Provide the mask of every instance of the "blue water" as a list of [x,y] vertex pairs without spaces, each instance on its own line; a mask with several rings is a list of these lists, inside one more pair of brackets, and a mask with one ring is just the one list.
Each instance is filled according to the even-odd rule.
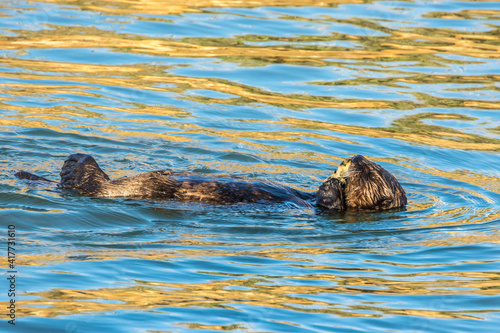
[[[16,226],[16,326],[10,325],[4,309],[0,332],[336,332],[495,332],[500,324],[500,204],[500,3],[491,1],[307,1],[287,2],[195,1],[185,4],[168,1],[0,1],[0,220],[2,249],[7,247],[7,225]],[[48,184],[16,179],[12,174],[23,169],[57,181],[64,158],[75,152],[91,154],[112,178],[160,169],[270,180],[302,190],[314,191],[345,157],[362,154],[394,173],[410,198],[406,210],[372,213],[325,214],[291,205],[255,205],[215,206],[206,204],[95,198],[64,192]],[[10,303],[8,280],[0,284],[0,303],[3,309]],[[8,277],[8,263],[5,251],[0,265]]]

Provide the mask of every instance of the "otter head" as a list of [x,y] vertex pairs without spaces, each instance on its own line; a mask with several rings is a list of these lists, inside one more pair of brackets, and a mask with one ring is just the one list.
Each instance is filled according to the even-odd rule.
[[334,174],[331,175],[320,187],[317,193],[317,205],[322,208],[330,209],[378,210],[381,210],[402,207],[407,204],[407,199],[404,190],[394,176],[379,165],[372,162],[359,154],[342,162]]

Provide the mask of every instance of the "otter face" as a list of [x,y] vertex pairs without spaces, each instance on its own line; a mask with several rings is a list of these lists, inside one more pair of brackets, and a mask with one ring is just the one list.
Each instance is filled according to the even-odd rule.
[[[401,207],[407,204],[407,199],[404,190],[394,176],[379,165],[372,162],[360,155],[344,160],[334,174],[333,174],[321,185],[317,195],[317,205],[322,208],[333,209],[376,210],[382,210]],[[337,204],[329,204],[334,201]]]
[[353,157],[348,171],[349,177],[345,190],[346,206],[355,209],[364,209],[381,210],[402,207],[407,204],[407,199],[404,191],[400,184],[392,174],[379,165],[372,162],[360,155]]

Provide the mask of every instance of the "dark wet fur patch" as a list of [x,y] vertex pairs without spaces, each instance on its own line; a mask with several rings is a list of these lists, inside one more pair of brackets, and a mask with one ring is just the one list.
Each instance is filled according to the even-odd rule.
[[[350,159],[346,159],[351,162],[348,169],[339,179],[331,177],[321,185],[317,195],[317,205],[325,209],[330,209],[335,203],[340,201],[337,207],[333,209],[366,210],[383,210],[404,207],[407,203],[406,195],[402,187],[395,177],[382,167],[360,155],[358,155]],[[340,199],[335,200],[336,197]]]

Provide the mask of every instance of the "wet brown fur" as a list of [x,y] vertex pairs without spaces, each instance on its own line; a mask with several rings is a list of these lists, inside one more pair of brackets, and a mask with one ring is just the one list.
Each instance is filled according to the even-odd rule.
[[[119,178],[112,181],[99,166],[92,156],[83,154],[73,154],[66,159],[60,173],[61,178],[60,187],[67,189],[75,189],[85,195],[103,197],[126,197],[159,200],[176,199],[182,201],[200,201],[217,204],[287,202],[292,202],[300,206],[311,207],[310,201],[316,200],[316,207],[329,210],[342,210],[346,209],[361,210],[365,209],[380,210],[401,207],[407,202],[405,193],[398,181],[385,169],[360,155],[344,160],[337,171],[322,184],[316,193],[307,193],[274,183],[247,181],[242,178],[209,177],[186,173],[174,173],[170,171],[156,171],[143,173],[136,176]],[[18,178],[36,180],[48,180],[26,172],[21,171],[15,174]]]

